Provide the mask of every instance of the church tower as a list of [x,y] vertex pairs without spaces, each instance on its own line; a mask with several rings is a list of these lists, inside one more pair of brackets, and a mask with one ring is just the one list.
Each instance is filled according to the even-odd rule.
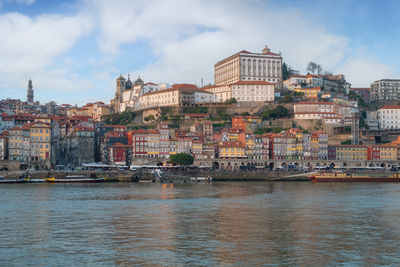
[[34,93],[33,88],[32,81],[30,78],[28,82],[27,97],[27,102],[30,103],[34,103]]
[[122,94],[125,89],[125,78],[121,75],[117,78],[116,83],[116,91],[114,103],[114,108],[116,112],[119,112],[120,106],[121,101],[122,103]]

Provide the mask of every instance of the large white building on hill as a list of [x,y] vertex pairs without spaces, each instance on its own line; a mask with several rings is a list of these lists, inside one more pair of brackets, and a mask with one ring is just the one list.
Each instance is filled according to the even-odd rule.
[[214,69],[214,81],[215,85],[224,85],[242,81],[264,81],[279,84],[282,82],[282,57],[278,54],[270,52],[270,50],[266,45],[262,52],[263,53],[254,53],[243,50],[235,54],[216,63]]

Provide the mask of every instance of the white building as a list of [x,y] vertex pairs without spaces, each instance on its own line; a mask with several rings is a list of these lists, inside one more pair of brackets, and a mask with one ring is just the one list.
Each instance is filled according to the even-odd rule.
[[261,53],[253,53],[243,50],[235,54],[216,63],[214,69],[214,79],[215,85],[224,85],[242,81],[265,81],[273,83],[282,83],[282,57],[278,54],[270,52],[269,48],[265,46]]
[[3,160],[7,159],[8,151],[8,136],[2,135],[0,133],[0,161]]
[[274,91],[275,85],[271,83],[263,81],[240,81],[228,85],[210,86],[201,88],[211,93],[215,94],[220,102],[224,102],[229,99],[234,98],[239,102],[270,102],[274,101]]
[[140,96],[138,101],[139,105],[134,108],[137,110],[141,110],[150,108],[154,108],[168,106],[177,106],[182,107],[187,106],[191,106],[195,104],[208,103],[219,102],[218,96],[199,88],[195,85],[191,84],[174,84],[171,88],[148,93]]
[[400,129],[400,105],[388,105],[383,107],[378,110],[378,118],[379,128],[382,129]]
[[299,102],[294,105],[294,113],[306,112],[321,113],[332,113],[335,111],[334,108],[334,103],[328,102]]
[[288,79],[283,82],[283,87],[290,90],[295,90],[293,89],[301,87],[301,85],[306,83],[307,79],[307,76],[303,75],[293,75],[288,78]]

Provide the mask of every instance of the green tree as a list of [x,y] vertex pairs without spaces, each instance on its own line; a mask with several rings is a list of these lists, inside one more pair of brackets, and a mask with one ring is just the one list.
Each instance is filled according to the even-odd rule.
[[279,105],[273,109],[270,109],[265,111],[261,113],[261,116],[264,120],[273,118],[274,119],[283,117],[287,117],[288,115],[288,111],[284,106],[280,105]]
[[284,96],[283,101],[283,103],[289,103],[293,101],[293,97],[289,95],[285,95],[287,96]]
[[287,79],[294,74],[294,70],[287,64],[284,61],[282,64],[282,76],[283,80],[286,80]]
[[237,100],[235,98],[232,98],[228,99],[224,102],[227,104],[232,104],[237,103]]
[[173,155],[172,156],[171,154],[169,162],[175,165],[182,165],[184,166],[193,164],[194,160],[194,159],[191,155],[184,153],[178,153]]
[[150,114],[152,115],[149,115],[145,117],[144,116],[144,121],[149,122],[150,121],[154,121],[155,119],[154,115]]
[[307,69],[306,70],[314,74],[317,73],[319,76],[319,74],[322,73],[322,69],[323,70],[321,66],[321,65],[318,64],[314,62],[310,61],[307,65]]

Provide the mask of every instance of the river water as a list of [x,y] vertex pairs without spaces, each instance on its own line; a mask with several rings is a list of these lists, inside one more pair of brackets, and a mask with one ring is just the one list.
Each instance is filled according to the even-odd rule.
[[115,266],[150,265],[175,266],[187,265],[216,266],[257,266],[261,265],[290,266],[344,266],[400,265],[400,184],[315,184],[304,182],[220,182],[222,183],[189,185],[120,183],[92,184],[18,184],[0,185],[0,234],[0,266]]

